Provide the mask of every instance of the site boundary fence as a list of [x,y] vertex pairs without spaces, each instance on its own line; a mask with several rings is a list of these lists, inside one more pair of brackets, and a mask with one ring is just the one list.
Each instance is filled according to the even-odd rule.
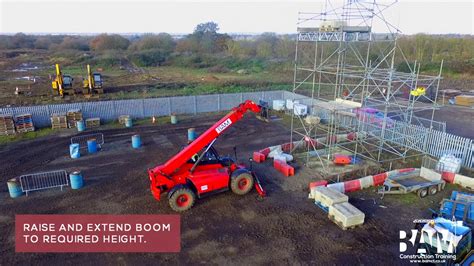
[[103,121],[111,121],[117,119],[121,115],[129,115],[133,119],[140,119],[155,116],[168,116],[172,114],[192,114],[223,111],[229,110],[245,100],[252,100],[257,102],[261,99],[268,101],[270,103],[274,100],[282,100],[284,97],[284,91],[271,91],[249,92],[222,94],[218,94],[187,96],[121,100],[99,101],[58,104],[47,105],[25,106],[0,108],[0,114],[4,114],[15,115],[28,113],[32,115],[35,127],[46,127],[51,126],[50,115],[57,113],[65,113],[69,110],[74,109],[80,109],[83,115],[83,119],[94,118],[99,118]]

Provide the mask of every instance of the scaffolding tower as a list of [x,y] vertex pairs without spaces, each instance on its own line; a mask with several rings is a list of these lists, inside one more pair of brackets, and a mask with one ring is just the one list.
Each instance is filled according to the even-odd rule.
[[[446,125],[433,120],[437,107],[438,89],[442,71],[442,61],[437,76],[424,75],[420,74],[420,62],[409,62],[397,44],[397,39],[401,33],[399,29],[385,19],[384,12],[397,2],[380,3],[375,0],[347,0],[336,8],[332,1],[326,0],[322,13],[299,12],[298,21],[294,71],[292,104],[303,104],[307,106],[309,116],[317,116],[321,121],[306,119],[296,111],[292,111],[290,142],[297,144],[292,147],[292,152],[303,146],[320,160],[324,170],[335,152],[342,149],[361,157],[379,162],[396,158],[405,158],[416,153],[423,153],[419,143],[414,143],[413,138],[404,137],[414,134],[413,127],[426,127],[444,131]],[[380,32],[373,32],[375,25]],[[422,113],[425,119],[417,115]]]

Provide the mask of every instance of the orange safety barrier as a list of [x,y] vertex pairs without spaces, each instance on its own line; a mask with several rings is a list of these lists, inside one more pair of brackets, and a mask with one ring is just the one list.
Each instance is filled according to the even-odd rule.
[[265,159],[265,155],[259,152],[254,152],[253,155],[253,161],[257,163],[261,163],[265,161],[266,157]]

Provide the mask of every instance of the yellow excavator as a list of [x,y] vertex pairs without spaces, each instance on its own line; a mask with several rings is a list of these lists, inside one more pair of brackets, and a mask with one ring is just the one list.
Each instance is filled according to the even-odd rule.
[[87,79],[84,79],[83,84],[83,91],[82,91],[84,95],[90,95],[94,93],[98,94],[102,94],[103,93],[102,82],[102,78],[101,74],[96,72],[92,73],[90,65],[88,63],[87,68]]
[[59,63],[55,65],[56,69],[56,76],[52,83],[53,94],[62,97],[66,94],[74,94],[73,83],[73,78],[69,75],[63,75],[60,69]]

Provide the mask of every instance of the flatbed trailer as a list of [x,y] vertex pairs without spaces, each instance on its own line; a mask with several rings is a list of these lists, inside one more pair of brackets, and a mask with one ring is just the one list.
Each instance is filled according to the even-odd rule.
[[434,195],[439,191],[444,190],[445,186],[445,181],[442,179],[440,174],[432,170],[424,168],[419,169],[421,170],[412,171],[405,173],[402,172],[396,175],[390,176],[386,179],[382,187],[378,191],[379,194],[405,194],[413,192],[417,194],[420,198],[424,198],[428,195]]

